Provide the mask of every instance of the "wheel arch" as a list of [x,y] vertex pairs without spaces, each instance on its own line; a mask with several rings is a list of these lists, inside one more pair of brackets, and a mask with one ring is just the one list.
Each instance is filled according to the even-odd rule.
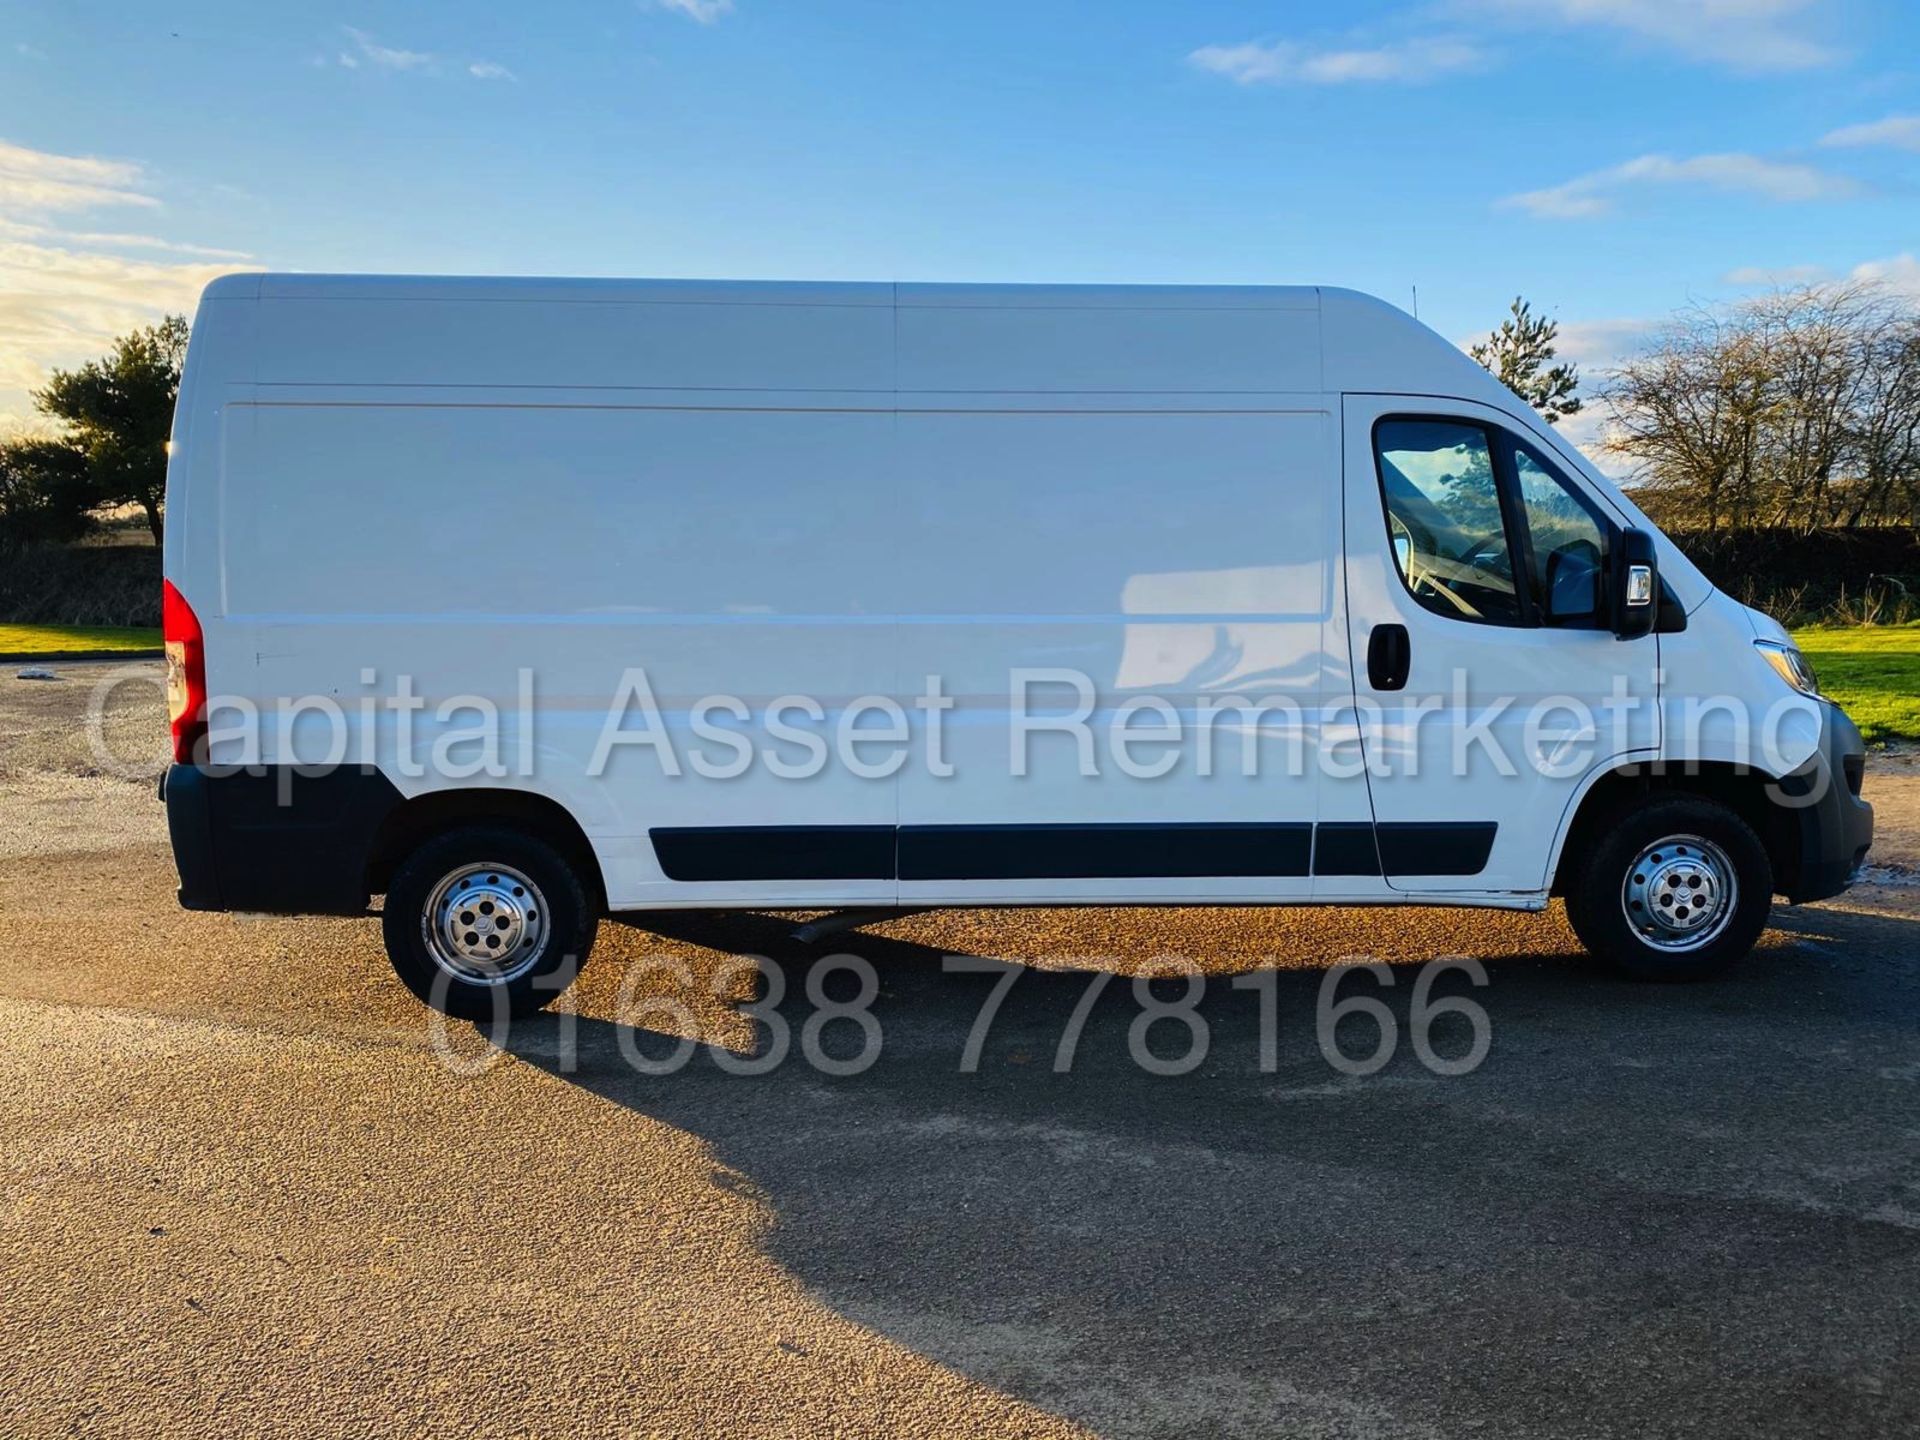
[[1777,893],[1790,893],[1797,883],[1802,854],[1799,820],[1794,811],[1776,803],[1771,793],[1778,784],[1776,776],[1721,760],[1683,763],[1657,762],[1622,765],[1597,772],[1569,808],[1549,860],[1549,893],[1558,897],[1566,893],[1568,858],[1583,854],[1593,832],[1621,807],[1637,800],[1664,795],[1693,795],[1723,803],[1752,827],[1769,857]]
[[564,806],[546,796],[512,788],[466,787],[429,792],[403,801],[386,815],[369,846],[365,872],[368,893],[385,893],[397,866],[407,855],[434,836],[464,825],[492,823],[520,827],[552,844],[575,865],[590,896],[604,913],[607,905],[605,881],[596,850],[575,817]]

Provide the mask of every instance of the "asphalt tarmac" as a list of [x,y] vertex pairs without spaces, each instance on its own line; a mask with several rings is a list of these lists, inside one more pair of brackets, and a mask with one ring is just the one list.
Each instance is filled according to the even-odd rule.
[[[99,773],[73,739],[77,690],[0,679],[0,1364],[0,1432],[22,1435],[294,1434],[1387,1436],[1900,1435],[1920,1432],[1920,892],[1913,873],[1917,779],[1898,763],[1869,773],[1883,828],[1875,884],[1824,905],[1781,911],[1754,958],[1726,981],[1678,988],[1629,984],[1587,963],[1560,918],[1441,911],[1049,910],[919,916],[803,948],[785,917],[675,915],[608,927],[570,1007],[488,1041],[470,1026],[433,1026],[386,969],[376,921],[252,919],[180,912],[151,782]],[[1186,980],[1157,982],[1144,1009],[1131,977],[1166,955],[1205,971],[1204,993],[1182,1010]],[[1327,1005],[1377,998],[1395,1031],[1377,1070],[1378,1014],[1325,1024]],[[101,723],[138,747],[152,702],[131,692]],[[870,966],[878,994],[858,1006],[855,968],[808,978],[837,952]],[[747,1016],[768,983],[730,960],[764,954],[783,998]],[[1360,955],[1391,962],[1390,983],[1347,967],[1325,995],[1329,966]],[[1475,956],[1487,983],[1456,967],[1420,983],[1426,964]],[[990,958],[1037,962],[1006,983]],[[1481,1013],[1423,1013],[1457,995]]]

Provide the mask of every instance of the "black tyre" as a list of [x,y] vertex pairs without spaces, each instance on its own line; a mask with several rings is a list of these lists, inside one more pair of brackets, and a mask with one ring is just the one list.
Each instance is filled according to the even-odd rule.
[[444,832],[426,841],[401,863],[390,882],[383,915],[384,942],[397,975],[420,1000],[450,1016],[479,1021],[532,1014],[548,1004],[570,984],[591,949],[599,917],[589,889],[573,864],[546,840],[506,825],[472,825]]
[[1703,797],[1665,794],[1619,810],[1588,832],[1592,838],[1586,854],[1568,857],[1578,868],[1566,888],[1567,917],[1589,952],[1637,978],[1656,980],[1695,980],[1717,975],[1747,955],[1763,930],[1771,907],[1773,876],[1765,848],[1753,829],[1730,808]]

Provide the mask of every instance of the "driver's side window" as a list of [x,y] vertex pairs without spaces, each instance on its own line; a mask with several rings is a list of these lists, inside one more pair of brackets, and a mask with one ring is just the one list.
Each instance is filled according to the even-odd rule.
[[1385,419],[1375,427],[1375,446],[1393,552],[1407,590],[1423,607],[1452,618],[1501,625],[1526,624],[1501,503],[1489,433],[1480,426],[1457,420]]

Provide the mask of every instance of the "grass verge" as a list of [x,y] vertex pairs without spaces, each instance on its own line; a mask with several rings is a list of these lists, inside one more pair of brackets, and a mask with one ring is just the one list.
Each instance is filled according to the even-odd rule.
[[17,655],[97,653],[105,655],[161,649],[161,631],[149,628],[46,625],[20,625],[0,624],[0,655]]
[[1794,631],[1794,638],[1818,672],[1823,693],[1846,710],[1870,743],[1920,740],[1920,623],[1894,626],[1814,627]]

